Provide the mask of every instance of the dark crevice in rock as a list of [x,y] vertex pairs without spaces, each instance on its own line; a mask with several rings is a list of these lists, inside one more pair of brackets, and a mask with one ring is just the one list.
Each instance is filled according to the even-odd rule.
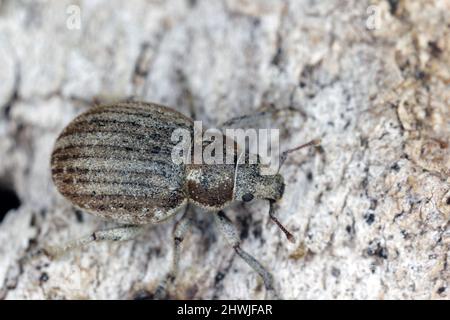
[[219,269],[216,274],[214,280],[214,291],[212,297],[213,300],[219,299],[220,295],[219,295],[223,290],[223,282],[225,278],[230,271],[233,262],[235,257],[235,254],[233,254],[223,269]]
[[140,290],[133,295],[132,299],[135,300],[153,300],[154,298],[154,294],[146,290]]
[[138,77],[145,78],[148,74],[149,70],[148,69],[148,57],[147,59],[148,52],[150,48],[150,44],[146,42],[145,42],[141,44],[141,45],[139,54],[135,63],[132,79],[133,79],[133,83],[136,83]]
[[20,74],[20,65],[16,63],[15,73],[14,86],[12,92],[12,93],[9,99],[6,103],[4,107],[4,114],[6,119],[9,120],[12,107],[19,99],[19,91],[21,79]]
[[2,222],[7,213],[11,210],[16,209],[21,205],[21,201],[16,193],[13,189],[0,184],[0,223]]
[[390,13],[395,16],[398,8],[399,1],[397,0],[388,0],[389,5],[390,9]]

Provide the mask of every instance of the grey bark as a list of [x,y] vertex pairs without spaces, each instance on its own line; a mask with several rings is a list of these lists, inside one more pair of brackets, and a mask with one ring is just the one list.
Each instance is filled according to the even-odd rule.
[[[321,136],[323,143],[319,152],[305,151],[291,155],[282,171],[287,183],[285,196],[279,205],[278,217],[293,231],[298,241],[291,245],[268,219],[268,204],[258,201],[229,208],[228,214],[240,228],[243,249],[255,255],[272,272],[283,298],[302,299],[336,298],[341,299],[449,299],[450,138],[450,3],[446,1],[238,1],[11,1],[0,0],[0,188],[15,190],[21,201],[20,207],[7,212],[0,224],[0,298],[39,299],[125,299],[151,296],[170,266],[172,222],[152,227],[134,242],[93,244],[52,262],[43,257],[20,267],[19,260],[37,246],[65,242],[112,224],[75,209],[57,193],[50,179],[49,158],[56,136],[70,120],[96,102],[122,100],[130,96],[171,106],[211,127],[242,114],[287,108],[297,112],[277,120],[284,130],[282,147],[288,148]],[[179,277],[168,295],[173,298],[264,298],[264,286],[256,274],[237,257],[214,228],[212,216],[198,210],[196,223],[183,245]],[[77,7],[81,15],[77,29]]]

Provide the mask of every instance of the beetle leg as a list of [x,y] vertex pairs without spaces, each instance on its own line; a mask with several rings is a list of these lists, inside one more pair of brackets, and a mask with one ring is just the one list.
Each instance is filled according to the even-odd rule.
[[119,227],[110,229],[95,231],[91,235],[80,238],[69,242],[61,246],[47,246],[43,248],[37,250],[31,253],[24,258],[27,260],[29,260],[39,256],[46,255],[50,258],[55,258],[59,257],[72,250],[78,248],[96,241],[124,241],[133,239],[143,230],[143,226],[130,225]]
[[160,283],[156,290],[155,295],[154,294],[155,299],[163,299],[166,295],[166,290],[167,286],[173,283],[178,273],[180,256],[181,249],[181,245],[188,230],[192,222],[190,216],[189,207],[187,207],[183,215],[179,221],[175,225],[173,231],[173,253],[172,264],[171,269],[164,279]]
[[220,124],[220,127],[224,129],[227,128],[243,128],[241,129],[250,128],[265,128],[271,124],[273,125],[274,119],[281,117],[290,118],[292,114],[297,113],[301,115],[302,117],[306,117],[303,111],[295,109],[290,107],[286,107],[286,108],[256,112],[255,113],[238,116],[230,119]]
[[234,249],[238,255],[240,257],[254,270],[261,276],[264,282],[266,289],[266,298],[271,298],[278,299],[280,298],[276,291],[274,287],[273,278],[272,274],[267,270],[265,269],[263,265],[252,256],[241,248],[237,230],[231,221],[225,214],[223,211],[220,211],[215,214],[215,220],[219,229],[225,237],[227,241]]

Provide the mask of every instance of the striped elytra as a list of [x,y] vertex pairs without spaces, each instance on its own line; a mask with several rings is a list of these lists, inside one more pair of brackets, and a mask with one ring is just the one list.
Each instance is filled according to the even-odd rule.
[[176,165],[171,158],[172,147],[177,143],[170,140],[174,129],[183,128],[193,132],[193,121],[175,110],[160,105],[140,102],[128,102],[111,105],[97,106],[78,116],[62,131],[55,144],[51,159],[51,167],[53,180],[59,192],[76,206],[87,211],[121,223],[136,224],[156,223],[168,218],[187,202],[186,177],[186,169],[184,164]]

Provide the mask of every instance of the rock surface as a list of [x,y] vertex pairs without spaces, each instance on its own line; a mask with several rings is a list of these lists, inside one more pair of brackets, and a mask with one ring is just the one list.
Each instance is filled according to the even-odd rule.
[[[229,208],[228,213],[240,229],[243,247],[257,257],[273,274],[282,297],[292,299],[448,299],[450,295],[450,151],[450,1],[282,1],[276,0],[104,1],[20,1],[4,0],[0,2],[0,186],[4,204],[14,190],[20,200],[20,206],[0,214],[0,298],[12,299],[116,299],[149,298],[169,267],[172,249],[170,235],[173,222],[149,227],[146,233],[133,242],[93,244],[55,261],[42,258],[20,266],[19,259],[41,244],[59,244],[112,224],[77,210],[57,193],[50,179],[49,158],[55,137],[70,120],[96,102],[122,100],[130,97],[167,104],[211,127],[239,115],[265,110],[291,109],[292,115],[278,120],[284,128],[282,147],[287,148],[320,136],[324,142],[319,150],[301,151],[290,157],[282,170],[287,183],[286,193],[279,205],[279,218],[296,234],[297,242],[291,245],[268,220],[267,203],[258,201]],[[215,229],[211,215],[199,210],[194,228],[184,243],[180,276],[169,293],[170,298],[263,298],[265,290],[259,277],[235,255]]]

